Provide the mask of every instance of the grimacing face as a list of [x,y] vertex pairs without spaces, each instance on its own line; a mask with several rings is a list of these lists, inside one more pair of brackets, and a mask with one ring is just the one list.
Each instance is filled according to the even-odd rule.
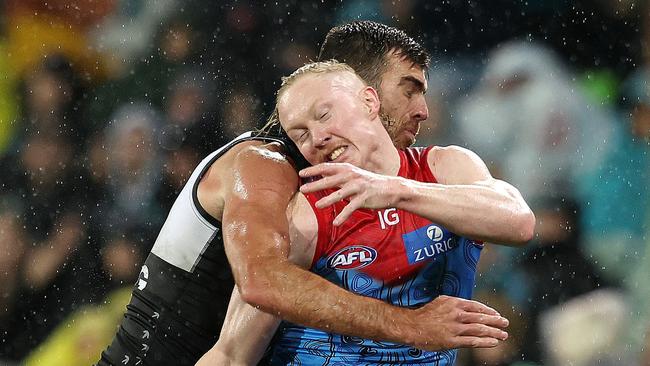
[[392,51],[388,54],[386,69],[382,75],[378,92],[381,100],[381,112],[385,121],[385,127],[397,148],[405,148],[413,144],[419,131],[421,122],[428,118],[428,109],[424,95],[427,88],[427,82],[424,70],[398,53]]
[[375,90],[368,87],[354,74],[347,72],[331,72],[323,74],[312,74],[299,76],[283,93],[278,100],[278,116],[284,129],[306,159],[312,164],[318,164],[324,162],[345,162],[367,169],[373,168],[373,162],[377,160],[376,153],[378,144],[387,143],[389,139],[378,117],[379,103]]

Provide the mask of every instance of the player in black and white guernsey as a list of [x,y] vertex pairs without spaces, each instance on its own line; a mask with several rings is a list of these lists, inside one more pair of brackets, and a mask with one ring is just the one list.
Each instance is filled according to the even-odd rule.
[[[280,137],[263,136],[249,131],[207,156],[196,168],[176,200],[140,273],[124,318],[113,342],[102,355],[99,365],[192,365],[216,342],[223,323],[234,282],[232,273],[224,248],[221,222],[202,207],[198,197],[199,184],[214,163],[232,150],[241,150],[242,146],[256,146],[271,143],[275,146],[264,145],[270,151],[290,151]],[[293,158],[299,162],[303,161],[299,154]]]

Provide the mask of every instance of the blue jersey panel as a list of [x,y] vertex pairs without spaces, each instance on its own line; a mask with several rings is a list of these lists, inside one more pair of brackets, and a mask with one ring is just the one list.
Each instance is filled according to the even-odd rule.
[[[388,283],[364,273],[363,268],[349,269],[344,270],[333,268],[327,257],[320,258],[313,267],[312,271],[347,290],[365,296],[376,298],[398,306],[415,308],[429,302],[441,294],[471,299],[475,279],[476,267],[482,246],[472,241],[455,235],[443,229],[439,233],[436,226],[429,225],[402,235],[404,248],[409,265],[422,266],[413,276],[397,283]],[[271,365],[361,365],[372,364],[429,365],[448,366],[453,365],[456,358],[456,349],[440,352],[427,352],[409,346],[345,336],[296,325],[283,321],[272,345]]]

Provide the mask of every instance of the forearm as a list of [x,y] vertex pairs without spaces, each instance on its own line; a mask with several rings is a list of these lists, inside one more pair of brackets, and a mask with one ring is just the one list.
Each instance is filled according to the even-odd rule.
[[256,365],[260,361],[278,326],[280,319],[253,307],[242,300],[239,292],[235,286],[230,300],[226,317],[218,341],[201,359],[197,365]]
[[375,299],[354,294],[343,289],[322,278],[287,261],[284,261],[266,266],[257,272],[265,274],[248,283],[248,293],[242,294],[247,302],[269,313],[294,323],[324,330],[330,332],[365,338],[411,344],[416,336],[410,333],[416,328],[410,324],[412,317],[408,316],[409,309],[396,307]]
[[247,365],[233,360],[231,356],[225,353],[220,350],[215,346],[202,356],[197,362],[194,366],[206,366],[219,365],[224,366]]
[[[264,208],[253,204],[229,204],[224,214],[223,234],[225,248],[241,298],[247,303],[270,314],[294,323],[346,335],[404,343],[414,341],[415,337],[408,309],[398,308],[378,300],[353,294],[302,268],[290,261],[289,226],[286,216],[287,202],[274,205],[283,209],[282,213],[273,212],[273,207]],[[264,204],[268,205],[269,200],[265,199]]]
[[373,298],[360,296],[347,291],[316,275],[289,262],[285,254],[257,255],[257,262],[249,266],[237,266],[233,267],[238,288],[244,301],[266,312],[294,323],[335,333],[383,341],[390,341],[432,351],[462,347],[493,347],[500,340],[506,339],[508,334],[498,329],[507,326],[507,320],[500,317],[496,311],[481,304],[458,298],[441,296],[420,308],[412,309],[397,307]]
[[418,182],[399,178],[398,197],[396,201],[396,208],[411,212],[444,226],[456,234],[474,239],[503,244],[523,244],[532,238],[535,221],[534,216],[521,197],[515,192],[508,192],[507,187],[494,187],[501,183],[497,181],[493,186],[486,186],[477,184],[469,185],[447,185]]

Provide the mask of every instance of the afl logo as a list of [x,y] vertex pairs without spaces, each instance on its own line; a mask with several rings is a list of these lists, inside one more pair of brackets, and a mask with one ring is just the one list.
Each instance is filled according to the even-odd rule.
[[332,269],[341,270],[348,270],[366,267],[375,261],[377,257],[377,253],[375,249],[364,246],[352,246],[343,249],[334,254],[328,259],[327,266]]
[[427,235],[429,239],[436,242],[442,240],[444,235],[443,231],[440,227],[433,225],[432,225],[427,228]]

